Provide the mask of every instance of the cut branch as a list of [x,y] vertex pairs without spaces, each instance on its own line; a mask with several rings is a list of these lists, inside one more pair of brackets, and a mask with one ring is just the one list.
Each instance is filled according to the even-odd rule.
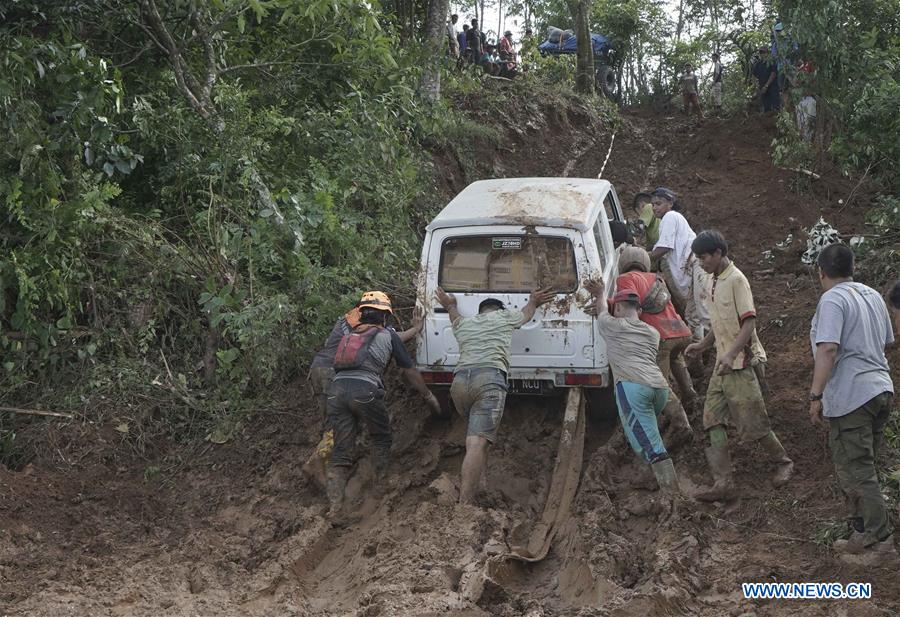
[[0,411],[3,411],[23,415],[58,417],[69,419],[73,419],[76,415],[74,413],[37,410],[8,407],[0,407]]

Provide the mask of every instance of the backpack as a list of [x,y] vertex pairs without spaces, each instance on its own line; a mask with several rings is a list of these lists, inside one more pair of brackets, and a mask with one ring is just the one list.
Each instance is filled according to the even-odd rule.
[[642,311],[651,314],[657,314],[662,312],[667,306],[671,299],[671,295],[664,280],[661,276],[657,275],[656,279],[644,299],[641,305]]
[[356,328],[342,337],[338,345],[333,364],[334,371],[360,369],[368,356],[369,348],[376,335],[384,329],[379,326],[366,324]]

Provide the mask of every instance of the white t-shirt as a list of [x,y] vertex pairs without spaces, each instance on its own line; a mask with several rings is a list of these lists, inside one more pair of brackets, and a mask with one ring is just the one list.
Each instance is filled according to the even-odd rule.
[[669,264],[673,279],[681,295],[685,296],[689,293],[692,283],[692,273],[688,265],[692,256],[691,245],[696,236],[686,219],[678,212],[671,210],[661,218],[659,229],[659,239],[653,248],[665,248],[672,249],[664,255]]

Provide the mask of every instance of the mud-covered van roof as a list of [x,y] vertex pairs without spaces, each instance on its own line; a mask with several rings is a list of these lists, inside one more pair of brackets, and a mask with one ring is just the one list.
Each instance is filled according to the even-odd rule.
[[560,227],[575,229],[584,232],[589,231],[611,186],[607,180],[570,178],[509,178],[479,181],[471,184],[456,196],[435,218],[427,227],[428,231],[444,228],[485,225],[508,225]]

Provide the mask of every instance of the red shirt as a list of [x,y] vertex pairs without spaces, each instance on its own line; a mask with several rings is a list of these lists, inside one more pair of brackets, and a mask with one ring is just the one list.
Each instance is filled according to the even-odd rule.
[[[691,330],[678,314],[671,301],[662,312],[654,314],[641,311],[640,320],[655,328],[660,333],[661,341],[691,335]],[[657,278],[657,274],[633,271],[618,276],[616,280],[617,291],[632,290],[638,294],[641,302],[643,302]]]

